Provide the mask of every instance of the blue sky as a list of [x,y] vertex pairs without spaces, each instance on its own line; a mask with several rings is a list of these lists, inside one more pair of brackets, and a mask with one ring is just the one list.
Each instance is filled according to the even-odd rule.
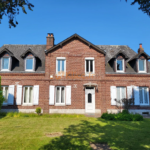
[[138,47],[141,42],[146,53],[150,54],[150,41],[150,17],[143,13],[142,11],[138,10],[138,4],[131,6],[130,4],[133,0],[129,0],[126,4],[125,0],[62,0],[44,0],[42,1],[28,0],[35,5],[33,12],[27,9],[27,15],[22,13],[22,9],[19,16],[17,16],[17,20],[20,24],[15,28],[8,28],[8,18],[4,17],[0,26],[0,47],[4,44],[46,44],[46,39],[47,33],[54,33],[55,41],[55,45],[75,33],[79,34],[81,36],[96,45],[127,45],[137,52]]

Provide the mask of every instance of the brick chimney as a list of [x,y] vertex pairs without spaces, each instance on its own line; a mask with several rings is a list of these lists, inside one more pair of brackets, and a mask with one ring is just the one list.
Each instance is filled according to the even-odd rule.
[[144,50],[141,43],[139,45],[138,53],[140,53],[144,52]]
[[47,38],[46,36],[47,40],[46,49],[47,50],[54,46],[54,37],[53,33],[48,33]]

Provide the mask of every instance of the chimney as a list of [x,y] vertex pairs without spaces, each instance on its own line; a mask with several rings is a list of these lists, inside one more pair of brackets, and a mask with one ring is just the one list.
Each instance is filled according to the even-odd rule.
[[54,37],[53,33],[48,33],[47,38],[46,36],[47,40],[46,49],[47,50],[54,46]]
[[139,45],[138,53],[140,53],[144,52],[144,50],[141,43]]

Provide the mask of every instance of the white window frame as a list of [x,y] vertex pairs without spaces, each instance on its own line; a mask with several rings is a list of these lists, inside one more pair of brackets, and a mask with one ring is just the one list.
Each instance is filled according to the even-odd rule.
[[[125,86],[116,86],[116,100],[117,98],[117,88],[120,87],[120,91],[119,89],[120,93],[121,93],[122,93],[122,88],[125,88],[125,99],[127,97],[126,93],[126,89],[127,90]],[[122,95],[123,94],[120,94],[120,100],[123,98]],[[123,105],[123,104],[122,103],[122,105]]]
[[[147,67],[146,64],[146,59],[138,59],[138,72],[141,73],[146,73],[147,68],[146,70]],[[139,68],[139,60],[144,60],[144,71],[140,71]]]
[[[66,87],[65,86],[56,86],[55,89],[55,106],[65,106],[66,98]],[[60,89],[59,103],[56,103],[56,95],[57,91],[56,93],[57,87],[59,87]],[[64,87],[64,103],[60,103],[61,99],[61,88],[63,87]]]
[[[57,57],[56,60],[56,75],[59,76],[66,76],[66,58],[64,57]],[[58,60],[64,60],[64,73],[59,73],[58,70]],[[62,67],[62,62],[60,62],[60,71]]]
[[[141,86],[142,90],[143,98],[143,103],[144,104],[140,103],[140,91],[139,94],[139,104],[141,105],[145,105],[149,105],[149,100],[148,98],[148,103],[146,104],[145,101],[145,100],[144,87],[145,89],[144,85],[142,88]],[[147,87],[146,86],[147,90],[147,99],[149,96],[148,97],[149,92],[149,88]],[[140,87],[139,86],[139,88],[140,88]]]
[[[33,104],[33,103],[34,99],[33,99],[34,98],[34,93],[33,94],[33,98],[32,99],[33,101],[31,101],[31,103],[24,103],[24,97],[25,91],[25,87],[28,87],[28,98],[29,96],[29,87],[35,88],[33,87],[35,86],[24,86],[23,89],[23,106],[32,106]],[[33,88],[33,93],[34,91],[34,90]],[[29,98],[28,101],[29,102]]]
[[[27,57],[25,60],[25,71],[34,71],[34,67],[35,62],[34,57]],[[26,63],[27,59],[33,59],[33,66],[32,67],[33,69],[26,69]]]
[[[7,85],[3,86],[0,86],[4,88],[4,92],[5,91],[5,87],[8,87],[8,96],[9,94],[9,86],[5,86]],[[7,105],[8,103],[8,97],[7,99],[7,103],[5,102],[4,101],[2,105]],[[3,91],[2,90],[2,92],[3,92]]]
[[[95,61],[94,57],[86,57],[85,60],[85,76],[95,76]],[[86,66],[87,68],[86,60],[93,60],[93,72],[86,72]],[[89,66],[89,71],[90,69],[90,64]]]
[[[2,57],[1,60],[1,71],[10,71],[10,57]],[[9,58],[8,69],[2,69],[3,63],[3,58]]]
[[[125,71],[124,59],[116,59],[116,72],[124,73]],[[117,70],[117,60],[122,60],[122,63],[123,67],[122,65],[123,70]]]

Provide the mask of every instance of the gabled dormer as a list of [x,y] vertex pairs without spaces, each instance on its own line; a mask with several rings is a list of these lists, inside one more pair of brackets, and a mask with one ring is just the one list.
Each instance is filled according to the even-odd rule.
[[0,53],[0,62],[1,66],[0,64],[0,70],[3,71],[11,71],[12,65],[12,57],[14,57],[13,53],[8,50],[9,49],[4,48]]
[[150,56],[144,52],[144,50],[142,46],[142,44],[140,44],[140,46],[138,50],[138,54],[131,58],[129,62],[134,69],[137,73],[147,73],[148,71],[148,61],[150,58]]
[[21,56],[24,60],[24,70],[27,71],[31,72],[35,71],[36,67],[36,64],[38,57],[30,48],[28,50],[24,52]]
[[120,50],[119,52],[115,54],[109,62],[109,63],[112,67],[114,71],[115,72],[119,73],[123,73],[126,72],[126,61],[129,57],[122,51]]

